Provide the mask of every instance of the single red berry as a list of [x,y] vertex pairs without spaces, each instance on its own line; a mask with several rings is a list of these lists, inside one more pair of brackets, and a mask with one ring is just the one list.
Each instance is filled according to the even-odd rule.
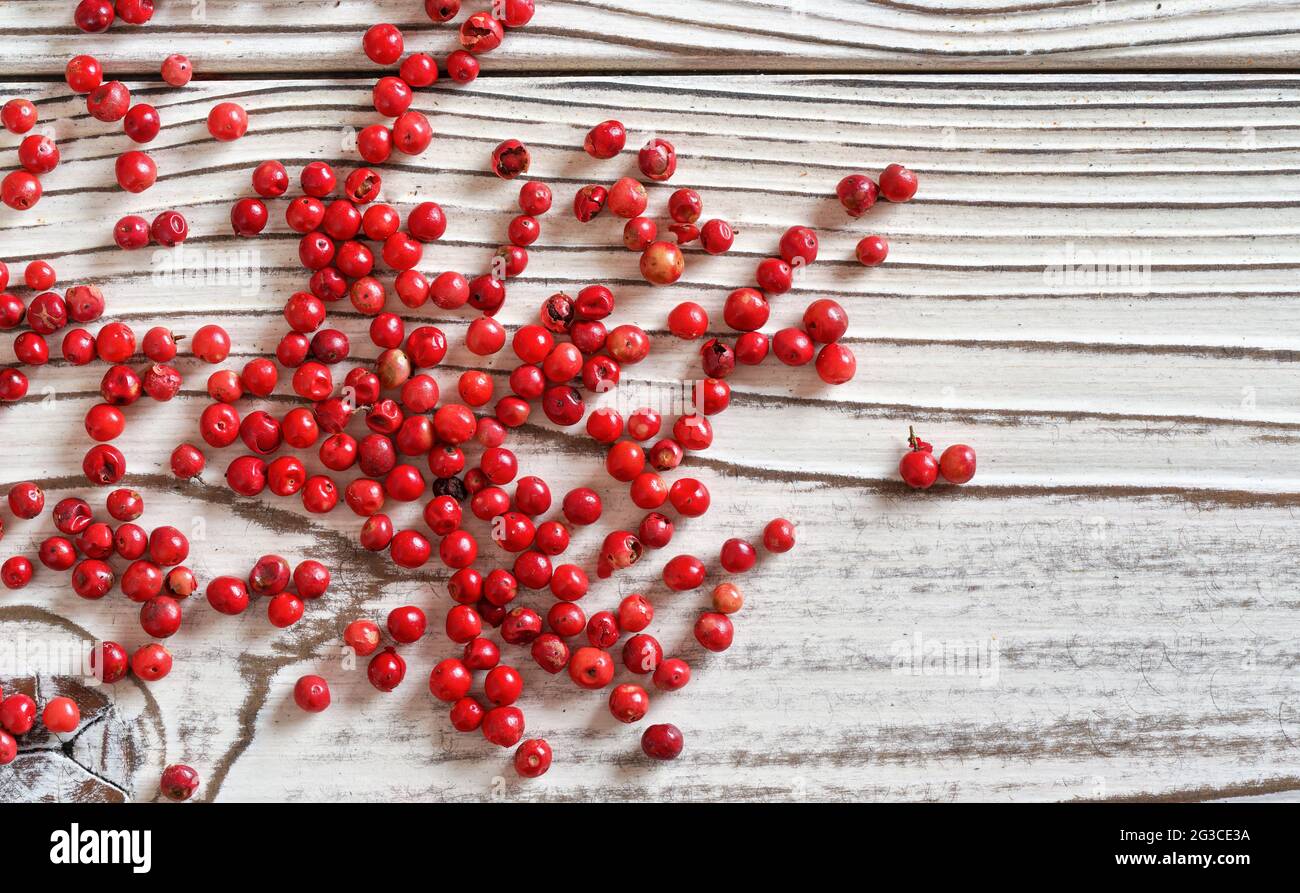
[[189,800],[200,785],[200,778],[196,770],[185,764],[174,764],[165,768],[160,779],[160,792],[168,799],[179,802]]
[[916,437],[913,430],[909,428],[909,450],[899,462],[899,473],[905,483],[915,489],[926,489],[934,483],[939,473],[939,462],[934,458],[931,447]]
[[865,175],[855,174],[844,177],[838,184],[836,192],[838,200],[850,216],[856,218],[861,216],[873,207],[879,195],[879,190],[875,182]]
[[625,683],[617,686],[612,690],[608,703],[609,709],[612,715],[621,722],[630,724],[641,720],[649,710],[649,697],[645,689],[638,685]]
[[857,369],[856,357],[848,346],[842,343],[826,344],[818,353],[815,363],[815,367],[820,378],[830,384],[837,385],[845,383],[853,378]]
[[589,185],[579,189],[575,195],[573,206],[573,214],[580,222],[587,223],[596,217],[604,208],[608,199],[608,191],[601,185]]
[[881,174],[879,178],[879,187],[880,195],[890,202],[905,202],[911,200],[918,188],[918,179],[915,173],[899,164],[890,164]]
[[380,630],[377,624],[370,620],[363,619],[352,621],[346,628],[343,636],[345,644],[352,648],[357,656],[369,656],[378,648],[380,641]]
[[[19,145],[18,154],[19,161],[23,168],[33,174],[42,175],[51,171],[60,163],[60,153],[56,143],[50,137],[34,134],[25,138]],[[47,288],[53,285],[52,281],[49,285],[43,287]]]
[[166,767],[161,775],[159,787],[161,793],[168,799],[179,802],[187,801],[200,786],[200,778],[196,770],[185,764],[174,764]]
[[616,181],[609,190],[607,202],[609,208],[616,216],[629,219],[638,217],[645,211],[648,203],[648,197],[645,187],[636,179],[629,177],[623,177]]
[[42,194],[42,188],[39,180],[31,173],[25,170],[13,171],[6,175],[0,183],[0,199],[8,206],[16,210],[27,210],[34,206],[39,200]]
[[527,173],[530,165],[530,154],[528,148],[517,139],[509,139],[496,146],[492,153],[491,158],[492,169],[495,174],[502,179],[511,180]]
[[30,131],[37,122],[38,116],[36,106],[29,100],[19,98],[7,101],[0,111],[0,121],[6,129],[15,134],[24,134]]
[[974,477],[976,469],[976,454],[972,448],[963,444],[956,444],[945,449],[939,460],[939,471],[945,480],[954,484],[963,484],[968,482]]
[[189,59],[181,54],[171,54],[164,59],[161,69],[161,76],[166,83],[174,87],[182,87],[189,83],[194,73]]
[[730,573],[742,573],[752,568],[757,559],[757,552],[754,546],[746,540],[735,538],[730,538],[723,544],[720,554],[720,563],[724,569]]
[[465,697],[472,686],[473,678],[471,670],[461,660],[450,658],[438,663],[431,672],[429,680],[429,688],[434,697],[445,702],[455,702]]
[[458,83],[469,83],[476,79],[480,71],[480,63],[471,53],[465,50],[455,50],[447,57],[446,64],[448,76]]
[[415,606],[404,606],[392,610],[388,616],[387,623],[389,632],[398,643],[409,644],[419,640],[424,634],[427,624],[425,613]]
[[877,235],[868,235],[858,242],[856,248],[856,257],[863,266],[876,266],[884,261],[888,253],[888,243],[881,237]]
[[387,66],[396,63],[403,53],[404,43],[402,32],[394,24],[375,24],[363,34],[362,47],[367,57],[374,63]]
[[302,618],[305,608],[304,603],[296,594],[289,592],[281,592],[270,598],[267,607],[268,621],[277,628],[287,628],[298,622]]
[[160,639],[169,637],[178,631],[182,623],[182,608],[177,600],[167,595],[158,594],[142,604],[139,617],[142,630],[151,638]]
[[609,159],[614,157],[622,151],[626,143],[626,132],[622,123],[616,120],[608,120],[598,124],[589,131],[584,140],[584,150],[593,157],[599,159]]
[[733,228],[726,221],[719,219],[710,219],[701,226],[699,235],[701,246],[708,254],[715,255],[722,254],[728,251],[734,243],[735,235]]
[[802,329],[791,327],[778,331],[772,339],[772,349],[777,358],[787,365],[794,366],[805,365],[814,359],[814,345],[812,339]]
[[298,707],[307,712],[321,712],[328,708],[331,702],[330,690],[327,682],[323,677],[316,675],[304,675],[296,681],[293,693],[294,700]]
[[675,591],[685,591],[697,588],[704,582],[707,574],[704,564],[696,557],[689,555],[679,555],[670,560],[665,566],[663,572],[663,580],[668,587]]
[[207,129],[212,136],[219,141],[227,142],[237,140],[246,133],[248,126],[248,116],[244,109],[236,103],[230,102],[221,102],[214,106],[210,111],[207,118]]
[[101,681],[109,684],[113,684],[125,678],[128,672],[130,663],[126,650],[119,644],[111,641],[106,641],[97,645],[91,650],[89,663],[95,677]]
[[48,701],[42,713],[42,721],[48,731],[57,734],[67,734],[73,732],[80,722],[81,716],[79,708],[75,701],[67,697],[55,697]]
[[591,690],[603,688],[612,680],[615,670],[613,659],[608,653],[596,647],[584,646],[573,653],[568,666],[569,677],[580,687]]
[[674,283],[680,279],[685,269],[685,260],[680,248],[675,244],[663,241],[657,241],[650,244],[643,253],[640,262],[640,270],[646,281],[654,285],[666,285]]
[[12,735],[21,737],[29,732],[36,722],[37,706],[34,700],[26,694],[20,693],[14,693],[4,698],[0,703],[0,725]]
[[164,646],[156,643],[151,643],[140,648],[132,655],[131,666],[133,673],[138,677],[146,681],[158,681],[170,673],[173,663],[172,656]]
[[107,30],[116,17],[113,3],[108,0],[80,0],[74,11],[74,22],[80,30],[90,33],[97,33]]
[[375,688],[381,691],[388,692],[393,690],[401,683],[406,671],[406,663],[396,652],[394,648],[390,647],[374,656],[369,663],[367,670],[368,679]]
[[709,612],[701,615],[695,624],[694,633],[696,640],[705,648],[714,652],[721,652],[726,650],[731,646],[734,635],[734,627],[731,621],[724,613]]
[[769,294],[776,295],[787,293],[793,286],[793,269],[790,264],[780,258],[767,258],[758,265],[756,272],[756,281],[760,288]]
[[649,757],[659,760],[671,760],[679,756],[683,748],[684,740],[682,733],[674,724],[658,724],[649,726],[643,734],[641,741],[642,750]]
[[101,85],[103,80],[103,73],[101,64],[94,57],[87,55],[78,55],[69,60],[65,67],[65,81],[73,92],[81,94],[88,93]]
[[504,36],[503,25],[488,12],[473,13],[461,26],[458,35],[462,48],[475,55],[492,51],[500,46]]
[[792,549],[795,543],[795,536],[794,525],[788,520],[781,518],[771,520],[766,526],[763,535],[763,545],[768,552],[775,553],[783,553]]
[[165,247],[173,247],[185,241],[188,234],[188,223],[183,215],[175,211],[169,210],[161,213],[155,217],[150,226],[150,233],[155,242]]
[[525,730],[524,714],[516,707],[512,705],[492,708],[484,715],[481,727],[485,738],[492,743],[502,747],[513,747],[522,737]]
[[544,739],[530,739],[521,743],[515,754],[514,763],[518,775],[525,778],[536,778],[546,773],[552,762],[552,749]]
[[30,560],[22,556],[14,556],[7,559],[0,568],[0,579],[7,588],[12,590],[24,588],[33,577],[34,568]]
[[123,120],[123,129],[127,136],[136,143],[149,143],[160,133],[161,119],[156,109],[148,104],[140,103],[130,108]]
[[670,179],[676,169],[677,158],[674,146],[666,140],[654,138],[639,150],[638,157],[638,165],[642,173],[653,181],[661,182]]

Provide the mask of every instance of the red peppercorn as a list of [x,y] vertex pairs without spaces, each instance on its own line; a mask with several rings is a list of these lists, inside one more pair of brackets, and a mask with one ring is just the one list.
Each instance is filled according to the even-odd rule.
[[207,129],[212,136],[219,141],[227,142],[237,140],[246,133],[248,126],[248,116],[244,109],[236,103],[230,102],[221,102],[214,106],[210,111],[207,118]]
[[642,750],[649,757],[659,760],[671,760],[679,756],[683,748],[684,740],[681,731],[673,724],[658,724],[649,726],[643,734],[641,741]]
[[790,327],[778,331],[772,339],[772,349],[777,358],[787,365],[794,366],[805,365],[814,359],[814,347],[812,339],[801,329]]
[[0,109],[0,121],[6,129],[15,134],[24,134],[31,130],[36,123],[38,118],[36,107],[31,101],[24,99],[12,99],[4,104],[3,109]]
[[249,594],[244,582],[237,578],[228,576],[216,577],[208,583],[205,592],[206,599],[215,610],[223,614],[234,615],[241,614],[249,605]]
[[156,681],[165,677],[171,670],[173,662],[172,656],[163,645],[152,643],[139,648],[131,657],[131,668],[136,676],[146,681]]
[[398,643],[409,644],[419,640],[424,634],[427,623],[424,612],[414,606],[406,606],[393,609],[388,616],[387,623],[389,632]]
[[65,80],[71,90],[76,93],[87,93],[101,85],[103,76],[102,67],[96,58],[88,55],[78,55],[69,60],[65,67]]
[[969,446],[962,444],[956,444],[945,449],[939,460],[939,471],[945,480],[954,484],[963,484],[968,482],[974,477],[976,469],[976,458],[975,451]]
[[390,646],[374,656],[368,664],[367,673],[369,681],[376,689],[386,692],[393,691],[403,680],[406,670],[405,660]]
[[625,683],[617,686],[612,690],[608,703],[611,714],[621,722],[630,724],[641,720],[649,710],[649,697],[645,689],[638,685]]
[[108,0],[80,0],[74,11],[74,22],[80,30],[90,33],[97,33],[107,30],[115,18],[114,4]]
[[130,662],[125,650],[120,644],[110,641],[106,641],[95,646],[90,653],[90,666],[96,678],[107,684],[114,684],[127,676]]
[[470,669],[461,660],[450,658],[438,663],[431,672],[429,680],[429,689],[435,698],[449,703],[458,701],[467,695],[472,685],[473,677]]
[[845,383],[853,378],[856,372],[856,357],[848,346],[841,343],[826,344],[819,352],[815,362],[815,367],[820,378],[830,384],[837,385]]
[[646,209],[648,202],[648,197],[645,187],[636,179],[629,177],[623,177],[616,181],[608,191],[607,203],[610,210],[617,216],[627,219],[635,218],[641,215]]
[[346,645],[352,648],[357,656],[369,656],[377,649],[380,641],[380,631],[377,624],[370,620],[363,619],[353,621],[346,627],[343,638]]
[[769,294],[778,295],[788,292],[793,286],[793,269],[790,264],[780,258],[768,258],[760,262],[756,271],[756,281],[760,288]]
[[544,739],[530,739],[521,743],[515,754],[514,763],[517,774],[525,778],[536,778],[546,773],[552,762],[552,749]]
[[14,555],[13,558],[5,559],[4,565],[0,565],[0,581],[4,581],[5,589],[21,589],[31,582],[32,569],[30,560],[25,558],[21,555]]
[[367,57],[374,63],[387,66],[396,63],[403,53],[404,43],[402,32],[393,24],[376,24],[367,30],[363,36],[362,47]]
[[783,553],[792,549],[795,543],[794,525],[788,520],[781,518],[771,520],[766,526],[763,535],[763,543],[766,550],[772,553]]
[[706,576],[706,568],[700,560],[690,555],[679,555],[670,560],[665,566],[663,572],[663,580],[668,587],[675,591],[685,591],[697,588],[703,583]]
[[593,127],[584,138],[584,150],[593,157],[599,159],[609,159],[614,157],[622,151],[626,142],[626,132],[622,123],[616,120],[607,120]]
[[500,46],[504,36],[502,24],[488,12],[478,12],[470,16],[461,26],[458,39],[465,50],[475,55],[488,52]]
[[68,734],[74,731],[80,722],[81,716],[79,708],[75,701],[67,697],[55,697],[48,701],[42,713],[42,721],[49,732],[56,734]]
[[30,172],[24,170],[9,172],[0,183],[0,199],[8,206],[16,210],[27,210],[34,206],[39,200],[42,194],[42,188],[39,180]]
[[607,652],[595,647],[585,646],[574,652],[569,662],[568,668],[569,676],[579,687],[591,690],[603,688],[612,680],[615,670],[613,659]]
[[[33,174],[40,175],[50,172],[57,166],[60,160],[60,152],[55,142],[47,136],[34,134],[25,138],[19,145],[18,154],[19,161],[23,168]],[[53,280],[46,284],[31,287],[46,288],[53,286]]]
[[747,541],[737,538],[732,538],[723,543],[720,554],[720,563],[724,569],[730,573],[742,573],[752,568],[757,559],[757,552],[753,545]]
[[657,241],[650,244],[643,253],[640,262],[640,270],[646,281],[654,285],[666,285],[674,283],[680,279],[685,269],[685,260],[679,247],[671,242]]
[[663,652],[660,643],[652,636],[642,633],[631,637],[624,645],[623,656],[624,665],[632,672],[643,675],[653,673],[663,660]]
[[653,138],[642,147],[638,154],[638,165],[642,173],[652,180],[659,182],[668,180],[676,170],[677,158],[675,150],[672,144],[665,140],[657,138]]
[[573,207],[574,216],[581,222],[586,223],[595,218],[604,208],[608,199],[608,191],[601,185],[589,185],[579,189],[574,198]]
[[489,671],[484,682],[484,693],[487,699],[498,707],[505,706],[515,703],[522,693],[524,685],[522,677],[515,668],[505,665],[499,665]]
[[701,614],[695,625],[694,632],[696,640],[705,648],[714,652],[721,652],[727,650],[732,643],[734,635],[734,628],[730,619],[724,614],[713,612]]
[[446,62],[448,76],[458,83],[469,83],[476,79],[480,70],[480,63],[472,54],[464,50],[457,50],[448,55]]
[[728,251],[734,243],[735,234],[729,223],[720,219],[711,219],[701,226],[699,236],[702,248],[708,253],[712,255],[722,254]]
[[188,800],[194,793],[200,785],[200,778],[196,770],[185,764],[174,764],[165,768],[161,776],[159,787],[161,793],[170,800],[181,802]]
[[481,727],[485,738],[492,743],[502,747],[513,747],[522,737],[525,729],[524,714],[515,706],[503,706],[491,709],[484,715]]
[[909,427],[909,450],[899,462],[899,473],[905,483],[915,489],[926,489],[934,483],[939,473],[939,463],[934,457],[930,445],[918,439]]
[[167,595],[158,594],[142,605],[139,616],[141,627],[148,636],[158,639],[170,637],[178,631],[182,623],[182,610],[179,602]]
[[142,103],[131,107],[123,120],[123,130],[132,141],[139,143],[149,143],[160,133],[161,120],[157,110],[152,106]]
[[35,701],[27,695],[22,693],[15,693],[4,698],[0,703],[0,725],[9,733],[16,736],[22,736],[30,732],[36,722],[37,708]]
[[880,195],[890,202],[907,202],[914,196],[918,186],[918,179],[915,173],[899,164],[889,164],[881,174],[879,178],[879,187]]
[[879,194],[876,184],[869,177],[859,174],[853,174],[843,178],[837,186],[836,193],[839,201],[849,215],[854,218],[860,217],[873,207]]
[[868,235],[858,242],[855,251],[858,261],[865,266],[876,266],[883,262],[888,254],[889,246],[885,239],[877,235]]
[[161,76],[166,83],[174,87],[182,87],[189,83],[192,77],[192,66],[189,59],[181,54],[171,54],[164,59],[161,69]]
[[330,690],[327,682],[323,677],[316,675],[304,675],[296,681],[293,692],[294,701],[301,710],[314,713],[321,712],[328,708],[331,702]]

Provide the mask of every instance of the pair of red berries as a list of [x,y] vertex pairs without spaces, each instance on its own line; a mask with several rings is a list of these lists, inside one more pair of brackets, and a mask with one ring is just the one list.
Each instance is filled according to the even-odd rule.
[[947,448],[937,461],[933,455],[932,445],[918,438],[909,426],[909,450],[899,462],[899,473],[905,483],[915,489],[925,489],[931,486],[941,474],[948,483],[963,484],[974,478],[976,470],[976,454],[972,448],[963,444],[955,444]]

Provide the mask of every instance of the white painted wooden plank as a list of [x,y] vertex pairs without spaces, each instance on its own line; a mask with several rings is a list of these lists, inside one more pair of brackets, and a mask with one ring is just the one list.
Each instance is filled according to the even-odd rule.
[[[350,546],[361,521],[344,512],[315,519],[290,500],[232,501],[220,485],[233,450],[211,451],[202,483],[173,484],[162,471],[170,446],[193,433],[205,371],[184,360],[188,394],[167,406],[136,405],[123,444],[154,523],[201,524],[194,565],[204,576],[243,571],[261,551],[323,555],[338,569],[338,588],[291,632],[272,634],[259,607],[232,621],[195,604],[176,643],[177,671],[150,690],[164,729],[139,728],[144,757],[111,777],[134,798],[151,799],[162,762],[193,761],[220,798],[1061,799],[1294,795],[1296,722],[1294,573],[1286,562],[1300,491],[1291,458],[1296,437],[1297,197],[1299,83],[1289,76],[1052,76],[1039,78],[791,77],[497,79],[419,96],[441,134],[429,156],[386,174],[386,195],[400,206],[431,196],[447,207],[452,227],[422,268],[479,270],[511,217],[514,188],[483,174],[487,152],[508,135],[533,145],[537,175],[562,186],[526,275],[513,285],[501,319],[516,326],[552,291],[602,279],[618,289],[618,316],[657,330],[654,354],[627,381],[677,381],[697,374],[691,349],[662,333],[666,311],[679,300],[699,300],[715,312],[791,222],[814,222],[823,236],[822,256],[775,306],[773,326],[795,321],[810,298],[831,293],[848,308],[860,377],[837,390],[775,365],[736,373],[734,406],[717,419],[717,446],[687,468],[713,489],[715,510],[683,526],[671,548],[711,558],[726,535],[756,535],[764,519],[785,514],[799,521],[800,548],[748,574],[736,648],[705,660],[688,631],[703,594],[667,596],[655,578],[667,553],[592,591],[589,613],[640,587],[661,607],[655,634],[699,669],[688,692],[655,698],[651,719],[677,722],[688,733],[688,756],[674,766],[647,766],[636,754],[636,730],[615,726],[598,698],[541,675],[521,653],[530,728],[556,745],[557,765],[539,785],[518,783],[503,754],[476,736],[454,736],[423,684],[430,665],[453,651],[435,636],[408,650],[409,679],[388,697],[340,665],[337,636],[346,620],[417,602],[437,625],[447,605],[438,572],[407,576]],[[94,280],[106,290],[110,317],[185,330],[221,311],[237,341],[236,363],[275,344],[281,300],[303,281],[277,208],[269,236],[249,244],[226,236],[228,202],[262,158],[348,160],[339,123],[370,124],[365,82],[250,82],[150,92],[167,125],[153,150],[165,179],[137,198],[105,186],[124,139],[48,86],[39,87],[66,159],[34,213],[0,215],[0,257],[49,257],[65,283]],[[700,187],[708,210],[742,228],[734,257],[693,256],[684,282],[668,290],[645,287],[607,218],[583,228],[563,210],[573,189],[630,170],[625,160],[597,166],[576,147],[590,123],[623,110],[634,133],[671,132],[684,156],[676,184]],[[4,481],[54,478],[50,500],[74,492],[81,423],[100,372],[52,366],[33,373],[34,393],[52,398],[0,409]],[[116,251],[108,233],[118,215],[184,209],[199,253],[253,247],[260,289],[178,284],[159,274],[162,258]],[[0,606],[2,631],[41,629],[37,608],[132,645],[142,642],[133,606],[116,596],[88,605],[47,575]],[[974,485],[907,495],[892,475],[909,422],[938,443],[973,442],[982,460]],[[922,172],[919,200],[851,224],[827,196],[842,172],[896,160]],[[540,425],[516,435],[525,467],[564,487],[601,481],[597,453],[580,437]],[[1151,252],[1149,283],[1059,283],[1043,274],[1068,248]],[[916,638],[973,651],[998,639],[997,684],[893,662]],[[113,797],[113,791],[24,755],[24,773],[0,777],[3,797]],[[205,110],[221,97],[241,96],[255,123],[245,140],[220,147],[202,138]],[[288,698],[293,678],[313,670],[330,676],[336,705],[322,717],[302,717]],[[868,272],[847,261],[855,238],[874,229],[891,237],[891,263]],[[6,520],[5,555],[47,535],[50,523]],[[636,520],[620,488],[606,487],[612,523]],[[140,716],[140,689],[113,691],[121,716]],[[363,319],[332,314],[365,357]],[[440,376],[447,392],[469,356],[457,346]],[[457,339],[465,318],[420,312]],[[589,554],[600,534],[577,537],[572,555]],[[417,524],[414,505],[394,516]],[[882,104],[850,105],[867,92]]]
[[[1293,65],[1299,46],[1292,7],[1283,0],[1163,0],[1101,0],[1085,3],[966,3],[882,4],[835,0],[677,0],[663,7],[634,0],[545,0],[528,27],[510,34],[504,47],[484,59],[486,71],[628,70],[1030,70],[1122,68],[1253,68]],[[456,47],[455,30],[472,5],[451,25],[433,26],[418,1],[380,0],[323,5],[307,0],[263,4],[245,0],[205,0],[193,3],[159,3],[151,24],[139,29],[117,24],[106,33],[87,37],[73,27],[69,5],[58,0],[9,0],[0,19],[0,72],[57,73],[67,57],[92,47],[119,68],[154,72],[167,52],[184,51],[206,72],[367,70],[372,67],[359,50],[361,32],[378,21],[399,24],[407,34],[407,48],[444,55]]]

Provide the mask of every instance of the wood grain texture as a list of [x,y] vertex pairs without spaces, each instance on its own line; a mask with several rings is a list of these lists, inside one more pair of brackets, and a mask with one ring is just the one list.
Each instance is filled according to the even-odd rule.
[[[405,651],[411,673],[397,693],[380,696],[344,658],[338,636],[347,620],[420,603],[438,624],[447,602],[440,571],[404,574],[352,545],[361,521],[342,510],[321,520],[291,500],[234,500],[220,478],[235,450],[212,451],[201,482],[175,483],[163,472],[171,445],[194,437],[207,369],[185,358],[186,389],[171,405],[135,405],[123,445],[150,524],[173,523],[194,533],[196,572],[241,573],[263,551],[330,562],[338,584],[295,629],[273,633],[259,605],[235,620],[189,604],[172,678],[107,696],[144,746],[101,794],[152,798],[160,763],[182,760],[199,767],[209,799],[1192,799],[1294,795],[1300,724],[1294,563],[1287,560],[1300,493],[1292,456],[1300,434],[1296,380],[1300,211],[1300,81],[1291,75],[811,76],[704,78],[597,75],[493,79],[419,94],[439,136],[429,154],[386,168],[385,198],[402,208],[430,197],[444,204],[452,224],[420,269],[481,271],[512,215],[516,188],[485,173],[490,147],[510,135],[533,147],[536,176],[556,185],[557,207],[500,317],[511,327],[531,319],[545,295],[602,280],[618,291],[617,321],[650,327],[655,349],[606,400],[664,391],[696,376],[695,349],[663,331],[668,308],[690,298],[716,314],[790,223],[811,222],[822,235],[821,257],[775,305],[769,330],[795,323],[811,298],[832,295],[848,309],[860,375],[839,389],[774,363],[739,372],[713,448],[686,463],[715,495],[709,515],[683,524],[669,551],[714,556],[726,536],[753,536],[776,514],[798,520],[800,547],[748,573],[736,645],[722,656],[703,653],[689,633],[706,592],[670,595],[656,578],[666,554],[592,588],[588,613],[642,590],[657,603],[656,636],[697,667],[688,691],[656,697],[649,719],[681,725],[689,748],[674,765],[646,766],[636,732],[610,719],[602,699],[545,676],[521,653],[530,733],[548,737],[558,761],[542,781],[525,785],[482,737],[455,735],[423,685],[430,666],[454,651],[436,635]],[[167,125],[151,149],[163,176],[137,198],[105,186],[124,138],[48,85],[12,85],[14,93],[39,93],[65,157],[34,213],[0,215],[5,259],[50,258],[65,283],[94,281],[106,291],[110,318],[186,331],[218,314],[237,342],[232,369],[275,345],[283,299],[303,281],[277,204],[269,234],[249,242],[228,236],[228,205],[258,160],[356,162],[347,136],[371,121],[366,80],[202,82],[179,92],[139,84]],[[589,124],[618,113],[639,140],[652,131],[677,142],[683,160],[672,184],[650,189],[656,210],[675,186],[692,186],[741,232],[734,253],[714,259],[691,251],[686,277],[673,288],[647,288],[609,217],[581,226],[564,209],[574,189],[632,171],[631,153],[598,165],[576,148]],[[49,499],[79,491],[80,417],[94,401],[99,372],[55,363],[33,374],[32,398],[0,410],[7,460],[0,482],[50,478]],[[599,454],[583,434],[534,420],[513,438],[526,472],[545,475],[557,494],[583,483],[602,489],[612,524],[638,517],[624,495],[603,482]],[[141,643],[134,607],[117,596],[89,605],[46,573],[37,586],[5,596],[0,631],[38,622],[38,609],[96,635]],[[175,275],[174,255],[118,252],[108,234],[117,217],[180,207],[195,233],[179,263],[224,272],[238,249],[245,279]],[[973,485],[908,494],[894,471],[909,423],[938,444],[974,443],[982,461]],[[840,175],[897,160],[921,173],[918,199],[849,222],[830,196]],[[248,137],[222,146],[204,138],[203,117],[219,98],[237,98],[253,116]],[[458,343],[468,316],[421,309],[406,316],[445,328],[455,346],[437,376],[449,394],[460,371],[478,362]],[[305,717],[291,704],[292,681],[307,671],[329,677],[336,704],[323,716]],[[78,796],[46,770],[0,778],[0,798]],[[891,240],[890,262],[870,272],[851,261],[853,243],[869,231]],[[49,523],[7,521],[6,555],[46,536]],[[371,359],[364,317],[337,307],[329,317]],[[592,554],[599,531],[577,535],[572,555]],[[1122,262],[1097,279],[1087,253]],[[418,505],[393,512],[399,524],[418,524]],[[292,406],[283,383],[268,407]],[[499,388],[512,363],[493,358]]]
[[[652,5],[639,0],[547,0],[527,27],[511,34],[505,47],[484,58],[487,73],[587,71],[914,71],[1158,69],[1259,69],[1293,67],[1300,43],[1293,4],[1283,0],[1001,0],[876,0],[678,0]],[[272,5],[245,0],[194,0],[159,4],[151,24],[143,29],[119,25],[95,39],[98,54],[115,70],[155,75],[163,56],[182,47],[202,75],[256,72],[353,72],[373,69],[359,51],[361,32],[378,21],[402,26],[409,48],[444,55],[457,47],[454,27],[430,23],[419,0],[373,0],[324,4],[311,0],[283,0]],[[85,37],[72,25],[68,4],[55,0],[7,0],[0,13],[0,73],[58,75],[67,56],[85,50]],[[34,40],[51,52],[31,52]]]

